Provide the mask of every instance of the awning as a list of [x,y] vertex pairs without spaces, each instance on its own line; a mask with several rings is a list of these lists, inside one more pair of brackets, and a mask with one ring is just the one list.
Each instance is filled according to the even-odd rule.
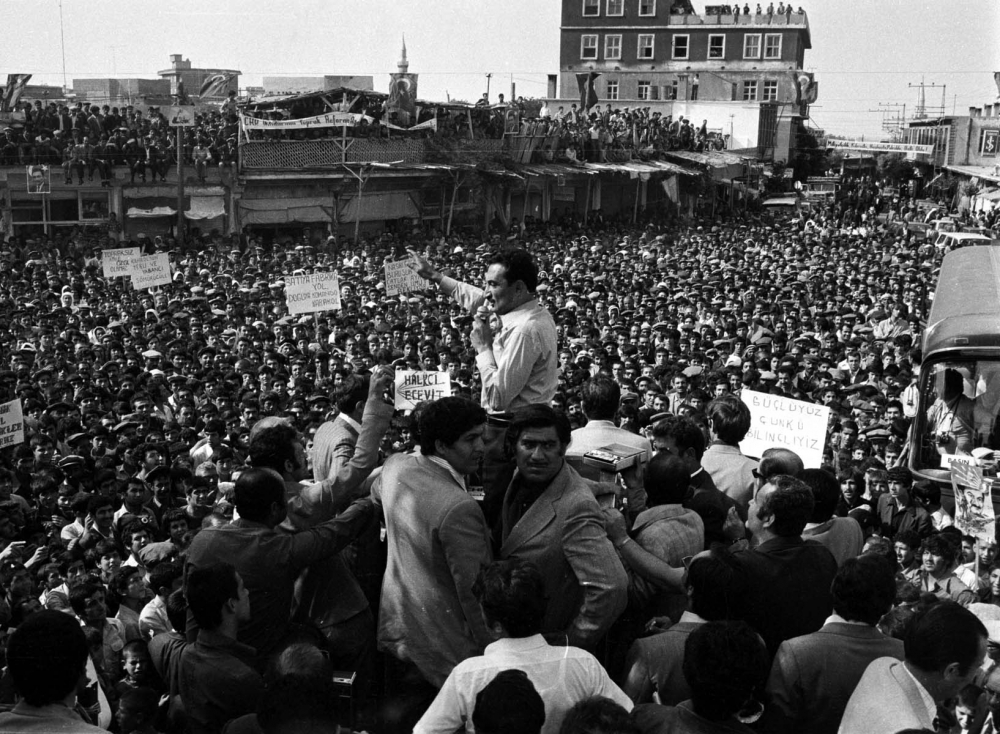
[[211,196],[191,196],[189,208],[185,213],[186,219],[197,220],[201,220],[214,219],[220,217],[225,216],[225,206],[223,197]]
[[658,173],[672,175],[676,174],[691,175],[698,175],[697,171],[690,170],[679,165],[663,161],[630,161],[617,163],[587,163],[586,168],[602,172],[636,174],[651,174]]
[[978,166],[956,165],[948,165],[943,167],[950,171],[974,178],[984,179],[993,182],[1000,183],[1000,167],[996,166]]
[[126,211],[126,218],[143,218],[166,217],[176,215],[176,209],[166,206],[157,206],[149,208],[131,207]]
[[356,197],[340,199],[339,220],[341,223],[358,221],[375,221],[405,218],[420,218],[420,213],[411,196],[404,192],[379,192],[363,195],[360,199]]
[[333,210],[332,197],[303,197],[294,199],[278,198],[241,199],[239,203],[240,211],[240,219],[243,224],[265,224],[304,223],[324,221],[331,222]]

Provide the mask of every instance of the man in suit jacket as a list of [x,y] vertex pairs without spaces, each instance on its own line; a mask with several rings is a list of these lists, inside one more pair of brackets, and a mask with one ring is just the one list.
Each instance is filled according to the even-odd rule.
[[815,541],[803,540],[801,534],[813,511],[814,501],[810,488],[799,480],[785,475],[771,477],[750,503],[747,526],[756,547],[734,553],[734,559],[747,578],[749,592],[737,605],[737,618],[748,622],[762,635],[772,656],[784,640],[814,632],[821,628],[832,609],[830,587],[837,570],[837,563],[830,551]]
[[[337,515],[351,499],[361,495],[363,483],[374,467],[378,453],[378,447],[392,414],[392,406],[382,398],[393,378],[392,369],[382,367],[366,387],[368,398],[365,404],[365,425],[356,451],[349,461],[315,483],[305,483],[308,467],[297,431],[289,425],[267,419],[255,425],[249,445],[250,461],[253,466],[267,468],[280,474],[285,484],[288,515],[278,529],[288,533],[296,533],[329,520]],[[356,670],[374,657],[373,633],[374,621],[368,603],[356,579],[341,556],[337,555],[309,568],[297,590],[296,621],[316,625],[339,654],[332,662],[339,667]]]
[[[314,436],[311,456],[314,480],[318,482],[331,477],[355,456],[355,451],[364,422],[364,412],[369,380],[364,376],[350,374],[338,388],[337,403],[339,413],[333,420],[322,423]],[[376,455],[378,450],[377,441],[373,449]]]
[[883,635],[875,626],[879,620],[892,606],[896,590],[893,570],[886,558],[871,554],[847,560],[840,568],[831,588],[834,612],[819,631],[782,642],[772,666],[767,688],[771,700],[760,723],[760,731],[770,734],[808,731],[817,734],[836,734],[848,701],[869,664],[877,658],[889,657],[901,660],[904,654],[903,641]]
[[572,436],[567,417],[544,405],[530,405],[517,411],[508,430],[509,446],[513,446],[517,469],[505,493],[502,509],[500,556],[534,562],[541,569],[549,602],[541,631],[550,637],[562,635],[566,644],[592,649],[625,608],[627,601],[627,575],[605,531],[602,512],[595,498],[593,483],[580,477],[563,459]]
[[934,730],[937,706],[957,694],[974,679],[986,656],[987,631],[982,622],[969,611],[955,602],[945,601],[932,606],[912,620],[904,640],[905,658],[902,662],[892,657],[879,658],[870,663],[847,704],[838,734],[889,734],[910,728]]
[[395,454],[388,459],[372,490],[375,503],[383,512],[387,534],[387,562],[382,591],[377,638],[380,649],[415,667],[424,681],[439,689],[456,664],[481,652],[491,639],[472,588],[481,565],[492,561],[487,525],[477,502],[467,493],[464,476],[476,470],[484,452],[485,410],[465,398],[446,397],[429,404],[419,418],[421,455]]

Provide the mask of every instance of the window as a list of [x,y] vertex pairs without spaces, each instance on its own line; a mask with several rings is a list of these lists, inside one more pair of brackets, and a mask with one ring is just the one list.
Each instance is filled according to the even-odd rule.
[[583,10],[582,15],[585,17],[595,17],[600,15],[600,0],[583,0]]
[[723,59],[725,56],[725,35],[719,34],[709,34],[708,59]]
[[643,17],[654,16],[656,15],[656,0],[639,0],[639,16]]
[[775,80],[765,80],[763,83],[761,101],[777,101],[778,95],[778,82]]
[[607,60],[617,60],[621,59],[621,49],[622,35],[605,35],[604,58]]
[[619,82],[616,80],[611,80],[606,82],[606,100],[619,100]]
[[587,34],[581,36],[581,49],[580,58],[584,60],[596,60],[598,56],[598,36],[596,35]]
[[651,97],[651,83],[648,81],[639,81],[637,88],[637,99],[642,100],[649,100]]
[[678,96],[678,91],[679,85],[678,80],[675,79],[663,87],[662,99],[667,100],[677,100]]
[[676,34],[672,38],[672,59],[688,59],[689,41],[689,36]]
[[781,58],[782,34],[767,34],[763,37],[765,42],[764,49],[764,59],[777,60]]
[[744,59],[755,59],[760,58],[761,48],[760,50],[761,40],[761,34],[746,34],[744,37],[744,44],[743,55]]
[[758,82],[754,80],[752,81],[745,81],[743,91],[743,101],[756,101],[758,97]]
[[607,0],[607,16],[624,16],[624,0]]
[[638,34],[637,58],[642,59],[654,59],[654,35],[650,34]]

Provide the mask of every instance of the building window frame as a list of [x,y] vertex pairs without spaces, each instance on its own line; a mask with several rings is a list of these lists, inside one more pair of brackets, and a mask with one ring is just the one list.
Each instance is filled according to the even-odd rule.
[[650,81],[641,80],[637,82],[637,86],[636,99],[643,101],[650,100],[652,96],[652,85]]
[[[622,34],[606,34],[604,38],[604,58],[607,60],[620,60],[622,48]],[[613,47],[610,43],[615,42]]]
[[761,88],[761,101],[768,102],[773,102],[778,100],[778,80],[765,79]]
[[745,80],[743,83],[743,90],[742,101],[758,101],[758,92],[759,86],[757,80]]
[[600,17],[600,0],[582,0],[582,17]]
[[596,34],[581,34],[580,56],[581,60],[598,60],[598,42],[599,36]]
[[624,10],[625,0],[606,0],[606,17],[624,17]]
[[620,88],[619,81],[616,79],[606,81],[606,99],[609,101],[618,101],[620,94]]
[[[655,57],[655,34],[638,34],[637,39],[637,49],[636,56],[638,60],[653,60]],[[648,40],[648,44],[644,43],[644,40]],[[644,54],[644,50],[649,53]]]
[[[764,34],[762,50],[764,60],[780,60],[782,57],[783,34],[779,33]],[[771,45],[776,38],[777,40],[776,46]]]
[[[656,0],[639,0],[638,11],[639,17],[655,17],[656,13]],[[644,12],[644,6],[646,6],[646,10]]]
[[761,59],[761,54],[762,34],[758,33],[754,34],[744,34],[743,51],[743,59]]
[[[712,60],[720,60],[725,59],[726,39],[726,34],[708,34],[708,40],[707,59]],[[713,42],[721,39],[721,43],[713,49]],[[716,53],[712,54],[714,50]]]
[[[671,60],[685,60],[689,58],[690,54],[690,34],[674,34],[671,39]],[[678,42],[679,39],[683,39],[683,55],[679,55]]]

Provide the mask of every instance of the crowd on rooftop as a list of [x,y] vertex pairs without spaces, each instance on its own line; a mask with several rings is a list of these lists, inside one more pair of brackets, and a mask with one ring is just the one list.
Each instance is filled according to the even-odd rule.
[[[0,451],[0,617],[6,636],[0,731],[59,719],[69,732],[116,723],[117,731],[328,731],[351,723],[350,692],[368,731],[598,732],[897,731],[898,725],[994,721],[996,643],[1000,643],[1000,573],[995,542],[975,544],[955,528],[935,486],[912,481],[904,456],[930,291],[942,254],[913,232],[888,233],[884,219],[911,216],[916,203],[868,177],[849,184],[846,198],[795,219],[753,211],[700,220],[642,216],[638,225],[597,213],[585,223],[567,213],[478,237],[416,231],[347,242],[307,229],[294,241],[212,234],[179,246],[169,238],[11,237],[0,246],[0,400],[21,399],[25,441]],[[499,306],[515,296],[553,328],[548,398],[511,409],[511,452],[493,475],[474,467],[483,425],[494,426],[496,365],[482,358],[482,318],[462,304],[485,278],[503,323],[519,323]],[[753,461],[738,454],[747,426],[738,396],[748,389],[830,407],[823,469],[805,469],[787,450]],[[512,480],[554,467],[581,524],[559,528],[554,546],[578,542],[590,549],[590,566],[554,558],[546,545],[510,552],[511,525],[537,497],[506,492]],[[597,428],[642,448],[646,469],[609,494],[563,460]],[[173,284],[148,292],[102,276],[100,251],[129,244],[171,256]],[[342,309],[303,316],[288,314],[284,278],[331,270],[340,272]],[[405,416],[386,403],[394,373],[406,370],[448,372],[454,393]],[[388,296],[383,265],[402,258],[426,263],[427,290]],[[426,515],[451,481],[455,512],[437,519],[457,535],[413,531],[406,518]],[[866,702],[859,693],[885,683],[882,669],[905,677],[916,698]],[[131,114],[99,135],[157,139],[157,120]],[[476,550],[425,570],[420,543]],[[401,488],[436,475],[411,507]],[[515,284],[496,278],[526,260],[533,264]],[[209,117],[204,129],[226,137],[233,122]],[[580,575],[599,569],[609,585],[594,591]],[[759,566],[778,545],[790,554],[776,566]],[[841,647],[818,654],[820,628]],[[880,705],[891,720],[881,730],[869,708]],[[818,677],[796,679],[795,656]],[[481,502],[465,494],[466,482],[485,491]],[[355,674],[336,688],[332,668]]]
[[[177,162],[177,127],[171,127],[160,107],[150,106],[145,110],[128,105],[122,108],[81,102],[70,104],[37,102],[23,104],[24,121],[6,125],[0,139],[0,165],[43,165],[62,170],[66,184],[98,180],[109,186],[115,170],[124,168],[130,172],[130,183],[162,181]],[[193,126],[183,128],[182,153],[185,163],[195,167],[199,178],[203,180],[206,166],[233,167],[237,161],[238,125],[233,101],[216,110],[205,110],[195,115]]]

